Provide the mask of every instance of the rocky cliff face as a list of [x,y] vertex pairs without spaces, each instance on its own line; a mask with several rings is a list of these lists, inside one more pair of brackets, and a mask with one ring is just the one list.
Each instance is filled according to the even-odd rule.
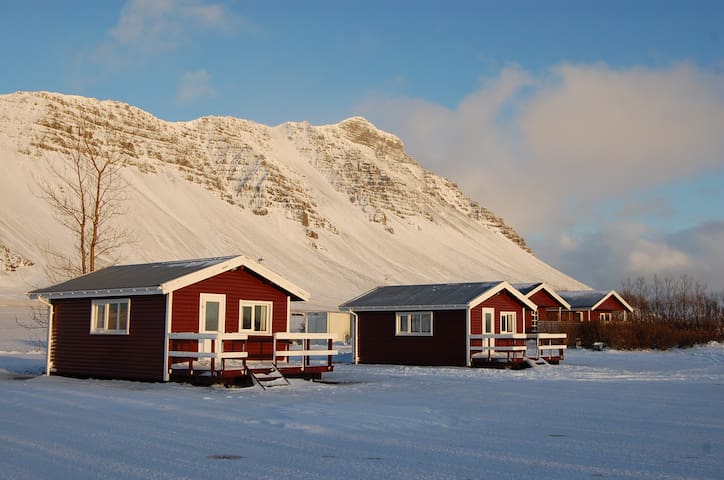
[[[137,243],[120,253],[123,262],[189,258],[240,253],[263,256],[271,268],[312,292],[321,306],[328,308],[379,284],[504,279],[515,281],[544,280],[555,287],[578,288],[583,285],[535,258],[523,239],[498,216],[466,197],[454,183],[425,169],[406,153],[400,138],[379,130],[363,118],[353,117],[335,125],[313,126],[305,122],[268,126],[232,117],[206,117],[187,122],[166,122],[128,104],[41,92],[0,95],[0,162],[6,174],[0,177],[0,199],[4,206],[0,226],[0,244],[7,272],[0,271],[0,288],[26,289],[43,285],[44,247],[72,251],[73,240],[33,191],[34,177],[47,175],[47,162],[69,157],[79,132],[91,136],[96,145],[125,162],[124,175],[131,185],[124,226],[136,232]],[[33,286],[15,281],[24,269],[36,272]]]
[[406,153],[400,139],[377,129],[362,117],[353,117],[335,125],[314,127],[306,123],[287,123],[277,127],[271,127],[232,117],[207,117],[184,123],[165,122],[141,110],[123,103],[41,92],[15,94],[5,101],[18,102],[37,113],[30,124],[24,126],[27,142],[24,152],[35,157],[57,152],[67,155],[79,128],[92,135],[104,148],[114,151],[128,164],[151,173],[159,162],[175,165],[189,181],[201,184],[227,202],[262,216],[275,209],[307,227],[307,234],[313,238],[318,229],[336,233],[340,227],[321,214],[315,188],[293,165],[300,160],[315,168],[336,191],[344,193],[351,204],[363,212],[371,223],[378,224],[390,234],[396,234],[388,221],[390,216],[402,218],[421,216],[433,222],[445,222],[452,210],[501,233],[526,251],[531,252],[524,240],[499,217],[465,196],[454,183],[423,168]]

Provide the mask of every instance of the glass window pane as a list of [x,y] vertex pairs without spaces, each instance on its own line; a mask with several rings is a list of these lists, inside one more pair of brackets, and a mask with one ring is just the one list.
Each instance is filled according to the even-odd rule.
[[256,331],[268,331],[268,318],[267,305],[255,305],[255,319],[257,326]]
[[205,330],[210,332],[214,332],[219,330],[219,302],[213,301],[207,301],[205,304],[206,309],[205,322]]
[[429,314],[424,314],[421,320],[421,332],[424,333],[431,333],[431,315]]
[[107,330],[116,330],[118,327],[118,304],[113,303],[107,305],[108,311],[108,321]]
[[400,332],[407,332],[409,331],[408,322],[408,316],[406,315],[400,315],[399,319],[400,323],[400,327],[399,328]]
[[119,304],[118,328],[122,330],[127,330],[128,328],[129,304],[126,302],[122,302],[124,303]]
[[252,306],[242,306],[242,330],[250,330],[252,327]]
[[421,332],[421,318],[420,314],[413,314],[412,317],[411,332],[417,333]]
[[96,322],[95,329],[105,329],[105,305],[101,304],[95,305],[96,313]]

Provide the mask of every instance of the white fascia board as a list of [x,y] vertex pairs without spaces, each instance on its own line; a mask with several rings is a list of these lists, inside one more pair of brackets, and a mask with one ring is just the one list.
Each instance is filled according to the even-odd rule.
[[633,308],[614,290],[611,290],[608,294],[603,297],[600,301],[591,307],[591,310],[595,310],[605,301],[612,296],[619,300],[624,307],[631,313],[633,312]]
[[521,293],[507,281],[502,281],[496,285],[477,297],[471,300],[466,307],[471,308],[483,302],[499,292],[503,290],[507,290],[517,299],[527,307],[532,310],[537,310],[538,306]]
[[225,261],[163,283],[160,287],[163,293],[168,293],[198,282],[222,273],[242,266],[256,273],[285,290],[306,301],[310,299],[310,293],[300,288],[256,262],[243,255],[241,255]]
[[102,289],[96,290],[86,290],[55,292],[29,293],[28,297],[33,300],[37,300],[41,297],[50,300],[70,298],[88,298],[111,297],[119,297],[143,295],[152,295],[164,293],[160,287],[136,287],[134,288]]
[[539,291],[544,290],[548,293],[566,309],[571,311],[571,305],[564,299],[545,283],[541,283],[538,287],[535,288],[526,295],[529,299],[533,295]]

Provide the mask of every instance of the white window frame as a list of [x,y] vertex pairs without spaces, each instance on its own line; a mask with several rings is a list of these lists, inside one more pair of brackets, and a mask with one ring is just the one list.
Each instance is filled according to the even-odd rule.
[[[411,312],[396,312],[396,336],[433,336],[433,326],[434,320],[432,311],[415,311]],[[413,317],[414,315],[429,316],[429,331],[413,331]],[[423,326],[421,322],[419,326]]]
[[584,312],[582,311],[577,311],[576,313],[577,319],[579,322],[583,322],[584,320]]
[[[90,333],[96,335],[129,335],[130,329],[130,315],[131,305],[130,298],[115,298],[113,299],[104,299],[92,300],[91,307]],[[120,314],[120,305],[125,305],[126,313],[125,324],[125,328],[109,328],[110,305],[116,305]],[[99,314],[102,310],[102,318],[99,318]]]
[[612,321],[612,313],[610,312],[599,312],[599,321],[606,323],[608,323]]
[[500,334],[511,333],[515,333],[517,325],[517,317],[516,312],[512,311],[500,311]]
[[537,309],[532,311],[531,316],[531,327],[533,330],[537,330],[539,321],[539,312]]
[[[239,332],[244,332],[256,335],[272,335],[273,311],[273,302],[267,301],[256,301],[240,300],[239,305]],[[254,328],[255,326],[256,314],[258,305],[266,307],[267,315],[266,328],[263,330],[258,330]],[[243,328],[243,319],[244,307],[251,307],[252,316],[251,321],[251,328]]]

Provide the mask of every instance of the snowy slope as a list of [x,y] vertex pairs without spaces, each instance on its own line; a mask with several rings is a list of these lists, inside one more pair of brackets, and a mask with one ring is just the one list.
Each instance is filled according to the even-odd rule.
[[122,171],[129,184],[127,213],[122,220],[133,232],[137,241],[122,252],[123,263],[236,254],[262,258],[265,265],[313,294],[307,309],[330,308],[378,284],[503,279],[517,282],[543,280],[557,288],[582,288],[580,283],[534,257],[523,240],[501,219],[464,196],[454,184],[424,169],[405,153],[401,140],[377,129],[363,118],[355,117],[334,125],[314,127],[306,123],[285,123],[274,128],[231,117],[207,117],[188,122],[167,123],[127,104],[40,92],[0,95],[0,158],[3,174],[0,178],[0,254],[26,264],[8,271],[0,266],[0,294],[11,297],[45,283],[43,247],[70,250],[73,241],[33,191],[38,191],[33,178],[47,175],[46,161],[55,161],[66,153],[70,128],[84,123],[107,148],[123,154],[128,166]]

